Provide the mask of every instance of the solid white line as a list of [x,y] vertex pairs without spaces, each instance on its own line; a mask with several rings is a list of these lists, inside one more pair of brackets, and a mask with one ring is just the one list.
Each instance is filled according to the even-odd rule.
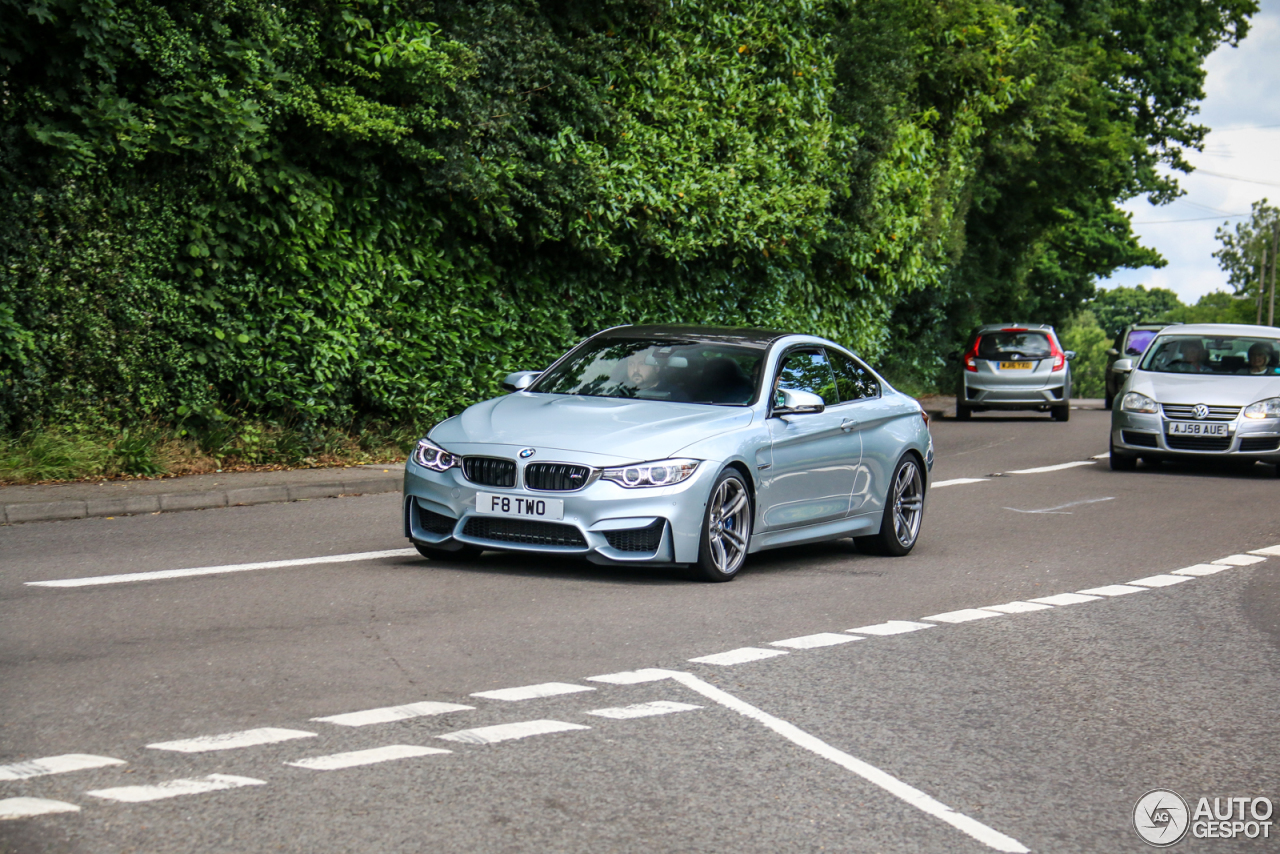
[[412,745],[391,745],[381,747],[309,758],[283,763],[290,766],[323,771],[336,770],[434,754],[450,754],[451,750]]
[[53,774],[58,774],[87,769],[126,764],[124,760],[107,757],[83,754],[67,754],[0,766],[0,781],[12,781]]
[[395,557],[418,556],[417,549],[396,549],[390,550],[241,564],[155,571],[114,575],[44,581],[26,582],[26,586],[34,586],[64,588],[101,585],[240,572],[298,566],[364,561]]
[[1098,601],[1101,597],[1089,595],[1084,595],[1076,593],[1064,593],[1051,596],[1037,598],[1029,600],[1034,603],[1038,603],[1055,606],[1061,606],[1081,603],[1093,601]]
[[1109,459],[1110,453],[1105,451],[1104,453],[1092,456],[1091,459],[1096,460]]
[[851,635],[825,632],[816,634],[792,638],[770,643],[770,645],[798,649],[812,649],[861,640],[864,639]]
[[1267,556],[1280,556],[1280,544],[1272,546],[1249,551],[1251,554]]
[[657,681],[669,678],[669,674],[666,670],[652,669],[641,669],[634,671],[626,671],[590,677],[586,680],[611,684],[628,685]]
[[982,843],[996,850],[1013,854],[1026,854],[1029,850],[1016,840],[954,810],[918,789],[869,764],[833,747],[790,723],[769,714],[711,685],[691,674],[672,671],[671,678],[721,705],[759,722],[795,744],[843,767],[918,809],[943,821]]
[[31,797],[17,797],[0,800],[0,820],[11,820],[63,812],[78,812],[81,808],[77,805],[55,800]]
[[474,710],[472,706],[438,702],[421,702],[411,704],[373,709],[324,717],[311,718],[311,721],[328,723],[343,726],[356,727],[466,710]]
[[772,650],[750,647],[744,647],[720,653],[689,659],[689,662],[725,666],[731,666],[788,654],[782,650]]
[[633,719],[701,709],[701,706],[669,701],[654,701],[627,706],[601,709],[586,712],[587,714],[614,719]]
[[1001,605],[983,606],[982,610],[989,610],[1007,614],[1023,613],[1041,610],[1049,609],[1053,606],[1021,601],[1015,601]]
[[1138,592],[1143,592],[1149,588],[1139,587],[1123,584],[1116,584],[1077,591],[1083,595],[1113,597]]
[[248,786],[266,785],[266,781],[251,778],[220,774],[210,774],[203,778],[193,779],[177,779],[150,786],[138,785],[89,791],[85,794],[104,799],[130,803],[145,802],[195,794],[199,794]]
[[1000,614],[987,610],[970,608],[923,617],[922,620],[955,624],[976,620],[1000,616]]
[[909,621],[894,620],[883,623],[845,630],[852,634],[861,634],[877,636],[885,636],[901,634],[924,629],[936,627],[936,624],[924,623]]
[[512,702],[596,690],[595,688],[573,684],[552,682],[528,686],[473,693],[469,696]]
[[1193,577],[1185,575],[1160,574],[1128,582],[1129,584],[1147,587],[1164,587],[1193,580]]
[[511,740],[521,739],[532,736],[569,731],[591,729],[587,726],[551,720],[535,720],[531,721],[475,728],[437,736],[441,739],[470,744],[491,744]]
[[987,482],[988,478],[956,478],[951,480],[940,481],[930,484],[930,489],[940,488],[950,486]]
[[1045,473],[1059,471],[1071,468],[1095,464],[1095,460],[1086,460],[1020,470],[1013,470],[1006,473],[1011,474],[1024,474]]
[[190,753],[225,750],[262,745],[302,738],[315,737],[315,733],[296,730],[267,727],[211,736],[204,736],[168,742],[148,744],[147,748]]
[[1227,570],[1229,567],[1225,565],[1201,564],[1195,565],[1172,571],[1171,574],[1180,575],[1197,576],[1197,577],[1210,575]]
[[1246,566],[1264,562],[1267,558],[1259,555],[1241,554],[1236,554],[1212,561],[1213,564],[1228,566]]

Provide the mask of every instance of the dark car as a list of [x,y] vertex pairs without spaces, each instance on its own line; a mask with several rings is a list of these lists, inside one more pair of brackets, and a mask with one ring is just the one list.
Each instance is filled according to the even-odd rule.
[[1174,324],[1158,323],[1139,323],[1130,325],[1117,336],[1112,347],[1106,351],[1107,361],[1104,377],[1105,390],[1104,395],[1104,405],[1107,410],[1112,409],[1114,399],[1127,376],[1127,372],[1117,372],[1112,368],[1118,359],[1138,359],[1144,354],[1148,346],[1160,331]]

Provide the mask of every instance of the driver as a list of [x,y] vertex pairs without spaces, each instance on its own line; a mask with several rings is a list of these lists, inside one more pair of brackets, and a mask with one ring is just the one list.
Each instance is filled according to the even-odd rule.
[[1205,363],[1208,354],[1200,341],[1192,339],[1180,344],[1180,359],[1173,364],[1180,372],[1203,373],[1212,371]]
[[1273,353],[1271,346],[1263,342],[1255,342],[1248,350],[1248,363],[1245,373],[1251,375],[1273,374],[1270,364]]
[[677,386],[668,381],[661,366],[653,359],[651,350],[645,350],[630,355],[626,361],[626,375],[639,397],[681,401],[687,399],[687,395]]

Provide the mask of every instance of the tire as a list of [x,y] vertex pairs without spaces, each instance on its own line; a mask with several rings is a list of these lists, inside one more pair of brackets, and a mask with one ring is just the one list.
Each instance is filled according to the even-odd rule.
[[966,405],[957,403],[956,408],[956,416],[957,420],[970,420],[973,411],[971,407]]
[[1104,387],[1104,410],[1113,410],[1115,393],[1112,393],[1109,387]]
[[1060,422],[1068,422],[1070,415],[1070,406],[1068,405],[1050,407],[1051,418],[1055,421]]
[[694,567],[700,578],[710,582],[727,582],[736,577],[746,559],[752,528],[752,503],[749,489],[742,474],[734,469],[730,468],[722,471],[711,489],[701,528],[698,559]]
[[1113,440],[1109,446],[1109,463],[1112,471],[1123,471],[1130,472],[1136,470],[1138,459],[1136,455],[1120,453],[1115,450]]
[[432,560],[442,561],[467,562],[474,560],[480,556],[483,550],[479,547],[467,544],[462,545],[460,549],[451,550],[414,540],[413,545],[422,556]]
[[862,553],[899,557],[907,555],[916,544],[923,521],[924,507],[924,477],[918,458],[908,453],[900,459],[893,472],[883,514],[879,534],[854,538],[855,545]]

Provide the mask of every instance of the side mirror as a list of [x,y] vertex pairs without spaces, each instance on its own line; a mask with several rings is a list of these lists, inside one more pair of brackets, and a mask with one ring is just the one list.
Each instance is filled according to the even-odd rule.
[[502,382],[501,387],[508,392],[522,391],[526,389],[543,373],[539,371],[520,371],[508,375]]
[[824,400],[819,396],[810,392],[798,390],[779,389],[776,394],[772,413],[774,416],[796,414],[819,413],[823,412],[825,408]]
[[1114,348],[1109,348],[1105,351],[1106,355],[1113,357],[1120,357],[1120,351],[1113,347]]
[[1128,373],[1132,371],[1134,366],[1132,359],[1119,359],[1113,363],[1112,368],[1116,373]]
[[1073,360],[1077,355],[1076,351],[1066,350],[1064,354],[1066,360],[1069,361]]

